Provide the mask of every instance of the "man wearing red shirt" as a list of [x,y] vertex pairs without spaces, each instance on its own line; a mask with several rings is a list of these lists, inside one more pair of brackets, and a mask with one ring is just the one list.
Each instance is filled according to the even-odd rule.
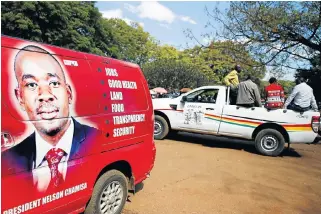
[[278,84],[276,78],[272,77],[269,81],[270,85],[266,86],[265,89],[266,103],[265,107],[268,109],[278,109],[283,107],[284,103],[284,91],[281,85]]

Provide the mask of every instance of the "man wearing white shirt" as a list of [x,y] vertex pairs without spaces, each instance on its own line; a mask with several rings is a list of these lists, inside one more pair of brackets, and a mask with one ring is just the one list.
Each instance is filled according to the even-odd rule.
[[43,191],[47,189],[49,185],[51,178],[50,169],[48,165],[48,162],[45,157],[49,150],[53,148],[59,148],[65,151],[65,155],[62,157],[61,162],[58,166],[58,170],[63,176],[63,180],[67,179],[66,178],[67,166],[68,157],[69,158],[72,145],[73,134],[74,130],[74,124],[71,120],[69,127],[63,137],[59,141],[55,147],[43,140],[36,130],[35,132],[36,142],[36,158],[34,162],[34,166],[33,175],[33,179],[34,183],[39,191]]
[[16,173],[26,171],[32,172],[32,179],[34,184],[39,192],[43,192],[48,190],[57,188],[65,181],[68,176],[68,161],[88,154],[88,149],[93,141],[93,137],[98,135],[98,131],[94,128],[81,124],[69,115],[69,106],[72,102],[73,97],[71,87],[67,84],[64,72],[58,61],[47,51],[39,47],[30,45],[24,48],[17,53],[14,64],[14,68],[18,86],[15,90],[15,94],[22,110],[27,113],[30,123],[32,123],[36,130],[19,144],[2,153],[2,166],[13,167]]
[[306,79],[302,77],[300,77],[297,81],[298,84],[294,87],[292,92],[286,101],[284,105],[284,108],[290,109],[296,111],[306,111],[311,109],[311,108],[316,111],[318,111],[318,107],[313,93],[313,89],[308,85],[306,83]]

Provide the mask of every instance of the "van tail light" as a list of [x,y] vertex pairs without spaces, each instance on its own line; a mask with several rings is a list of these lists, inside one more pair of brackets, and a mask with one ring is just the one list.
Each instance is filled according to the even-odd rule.
[[312,116],[311,125],[312,128],[315,133],[318,133],[320,126],[320,116]]
[[14,141],[11,135],[7,133],[1,132],[1,150],[6,150],[6,149],[11,147],[14,146]]

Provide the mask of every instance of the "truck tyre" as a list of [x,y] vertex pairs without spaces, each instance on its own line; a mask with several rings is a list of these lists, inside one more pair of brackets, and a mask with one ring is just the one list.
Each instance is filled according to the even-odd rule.
[[162,116],[156,115],[155,114],[154,134],[154,138],[158,140],[161,140],[165,138],[168,134],[169,130],[169,126],[166,120]]
[[124,206],[127,199],[128,191],[128,183],[126,177],[120,171],[116,170],[110,170],[103,174],[98,180],[94,187],[93,193],[84,213],[87,214],[102,214],[106,213],[115,214],[121,214]]
[[285,140],[282,134],[278,131],[274,129],[265,129],[260,131],[257,135],[255,139],[255,144],[256,150],[260,153],[264,155],[271,156],[277,156],[284,150],[285,144]]

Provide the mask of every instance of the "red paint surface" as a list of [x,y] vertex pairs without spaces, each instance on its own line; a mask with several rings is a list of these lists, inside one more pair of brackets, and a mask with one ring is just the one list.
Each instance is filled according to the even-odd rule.
[[[71,117],[83,124],[94,127],[98,130],[99,134],[91,137],[86,136],[90,143],[80,149],[79,156],[68,161],[68,165],[66,181],[56,190],[49,190],[44,193],[38,192],[32,184],[32,172],[27,170],[19,170],[18,166],[9,163],[2,159],[1,190],[1,205],[2,213],[19,206],[40,199],[40,205],[30,210],[30,213],[68,213],[80,210],[85,206],[91,195],[96,181],[100,173],[106,166],[119,161],[126,162],[130,165],[132,174],[135,178],[135,184],[145,179],[147,174],[152,170],[156,152],[153,137],[154,124],[152,103],[147,83],[139,67],[128,63],[116,60],[46,45],[40,44],[44,48],[55,56],[62,65],[66,75],[72,86],[72,90],[75,95],[72,105]],[[2,36],[1,59],[1,117],[1,132],[9,133],[17,144],[35,131],[34,126],[24,117],[24,113],[20,110],[13,92],[17,84],[15,78],[12,63],[17,52],[22,46],[37,43]],[[119,125],[114,125],[113,116],[128,115],[133,114],[145,114],[145,122],[130,123]],[[111,89],[108,85],[108,79],[133,81],[137,83],[137,89]],[[113,138],[113,128],[135,126],[135,134]],[[86,182],[88,187],[83,190],[70,195],[64,194],[67,189]],[[114,103],[124,103],[125,111],[121,113],[113,113],[110,105]],[[42,200],[51,196],[55,193],[63,190],[63,197],[44,204]],[[122,92],[123,100],[110,101],[110,91]],[[117,68],[118,77],[106,76],[105,68]],[[79,66],[64,66],[62,60],[76,60]],[[109,60],[107,64],[103,61]]]

